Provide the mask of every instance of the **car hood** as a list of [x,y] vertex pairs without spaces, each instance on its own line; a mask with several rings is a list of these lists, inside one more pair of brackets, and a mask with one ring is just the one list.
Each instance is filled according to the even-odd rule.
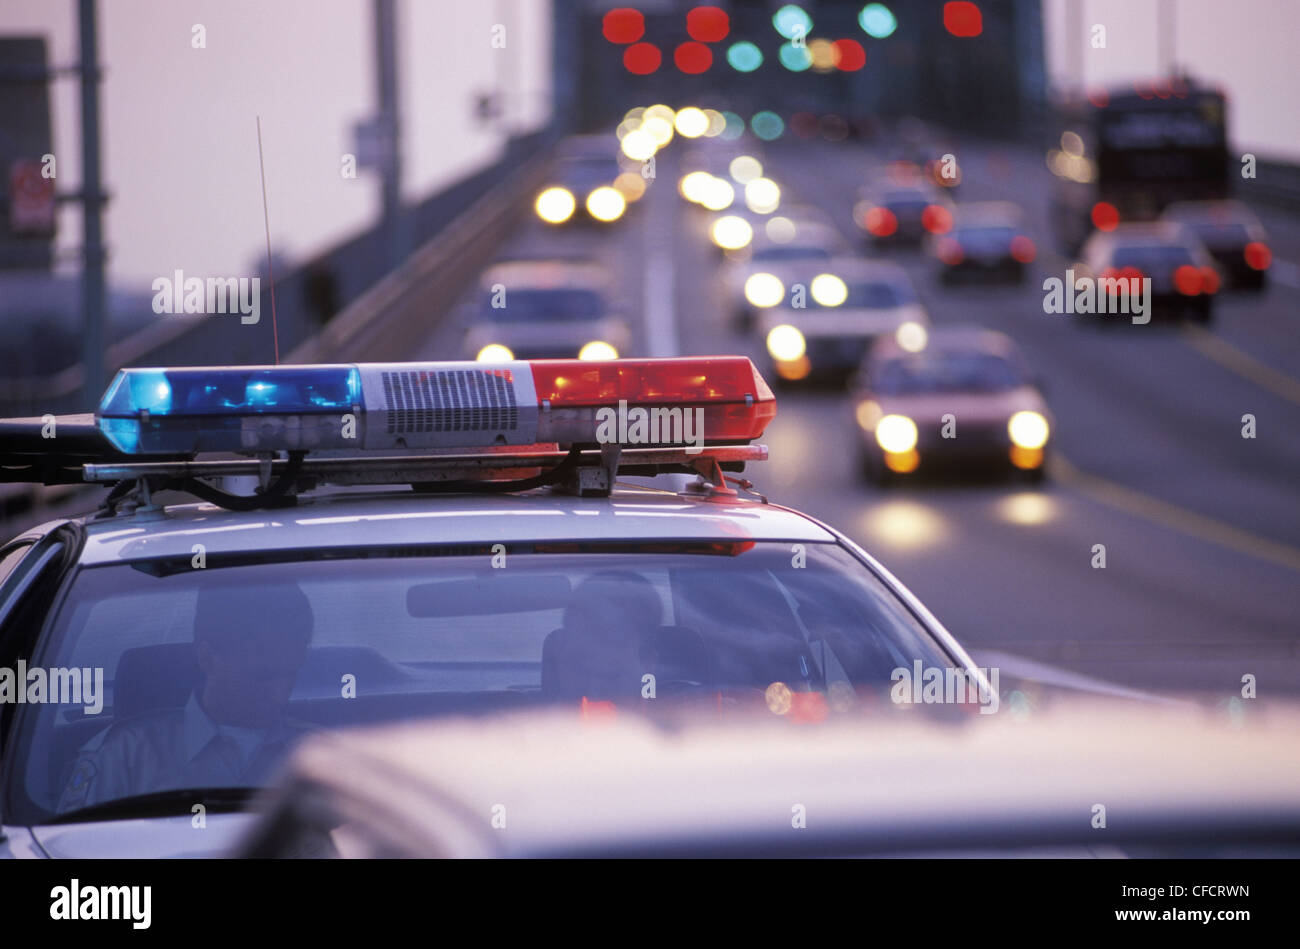
[[247,829],[253,819],[252,813],[207,814],[204,828],[193,827],[191,815],[141,819],[44,825],[31,828],[31,833],[43,850],[52,858],[94,859],[99,858],[208,858],[224,856]]

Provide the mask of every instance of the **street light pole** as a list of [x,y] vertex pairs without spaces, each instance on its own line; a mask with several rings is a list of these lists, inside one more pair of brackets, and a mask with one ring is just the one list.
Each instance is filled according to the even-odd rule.
[[92,409],[103,390],[103,347],[105,300],[105,255],[102,225],[103,195],[100,162],[99,70],[97,48],[96,0],[78,0],[80,51],[83,228],[83,352],[82,361],[84,369],[83,408]]

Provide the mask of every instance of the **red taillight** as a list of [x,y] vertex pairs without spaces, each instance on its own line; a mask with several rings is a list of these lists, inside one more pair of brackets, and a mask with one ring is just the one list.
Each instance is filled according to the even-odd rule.
[[1206,294],[1214,294],[1218,292],[1221,283],[1219,275],[1215,268],[1208,266],[1204,266],[1199,269],[1202,277],[1202,292]]
[[939,234],[946,233],[952,229],[952,215],[947,209],[940,205],[932,205],[927,206],[922,212],[921,221],[923,227],[928,233]]
[[1031,239],[1023,235],[1018,235],[1011,240],[1010,249],[1011,256],[1018,262],[1026,264],[1032,262],[1036,255],[1036,249]]
[[1112,267],[1104,269],[1099,276],[1103,280],[1115,280],[1120,283],[1119,292],[1128,295],[1135,295],[1139,293],[1144,275],[1139,269],[1133,266],[1127,266],[1117,269]]
[[1249,242],[1244,249],[1244,260],[1250,268],[1257,271],[1267,270],[1271,264],[1271,252],[1268,246],[1261,242]]
[[872,234],[878,237],[884,237],[892,235],[897,229],[897,219],[893,212],[884,207],[876,206],[867,211],[864,218],[866,229]]
[[1094,227],[1102,231],[1111,231],[1118,226],[1120,218],[1118,209],[1111,203],[1103,201],[1095,204],[1091,211],[1091,219]]
[[605,361],[560,360],[538,360],[529,362],[539,403],[553,411],[567,409],[616,407],[625,401],[627,409],[663,410],[703,408],[704,438],[709,441],[746,441],[760,436],[775,415],[776,405],[772,391],[747,356],[723,356],[656,359],[625,359]]
[[1179,266],[1173,273],[1173,280],[1174,286],[1178,293],[1187,296],[1195,296],[1200,294],[1204,287],[1204,275],[1201,270],[1191,264]]
[[960,264],[964,258],[964,252],[959,242],[953,238],[943,238],[937,248],[937,254],[940,260],[947,266],[954,266]]

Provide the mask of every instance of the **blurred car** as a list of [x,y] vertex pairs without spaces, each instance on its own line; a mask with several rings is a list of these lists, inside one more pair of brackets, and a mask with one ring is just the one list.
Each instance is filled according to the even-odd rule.
[[614,303],[612,284],[604,267],[596,263],[559,259],[527,260],[501,262],[484,272],[475,300],[459,315],[466,328],[464,350],[466,358],[494,360],[550,358],[614,359],[630,350],[633,331]]
[[624,217],[628,204],[628,194],[619,187],[620,177],[625,171],[608,136],[578,136],[562,142],[546,182],[534,198],[534,212],[538,218],[549,225],[558,226],[576,223],[609,223]]
[[1210,255],[1192,231],[1181,223],[1161,222],[1119,225],[1109,231],[1096,231],[1085,243],[1081,252],[1082,261],[1074,267],[1075,278],[1088,277],[1098,281],[1098,294],[1102,294],[1101,281],[1120,282],[1121,290],[1106,290],[1111,314],[1116,313],[1126,286],[1132,288],[1141,287],[1150,278],[1150,318],[1190,319],[1206,325],[1212,321],[1214,301],[1222,283],[1221,275]]
[[813,276],[808,284],[789,287],[781,305],[759,311],[758,330],[764,339],[774,373],[779,379],[792,380],[829,376],[842,379],[859,365],[872,341],[891,334],[904,348],[919,349],[924,347],[930,322],[905,269],[894,263],[853,258],[833,258],[822,273]]
[[954,469],[964,474],[979,467],[1013,471],[1035,482],[1043,478],[1054,421],[1039,387],[1034,383],[1014,342],[1004,333],[973,327],[932,327],[924,349],[911,353],[888,336],[874,344],[851,387],[855,418],[859,429],[861,468],[866,477],[884,487],[919,469]]
[[815,276],[826,271],[832,258],[843,255],[847,248],[839,231],[830,225],[814,221],[791,222],[791,226],[769,235],[767,228],[755,233],[750,244],[733,258],[725,273],[728,295],[733,302],[735,324],[742,332],[754,329],[757,310],[778,306],[787,298],[787,288],[796,283],[809,284]]
[[789,727],[778,707],[763,720],[726,724],[691,719],[670,729],[628,716],[593,724],[567,716],[510,715],[490,720],[360,729],[315,737],[299,747],[283,777],[258,805],[261,815],[233,855],[254,858],[533,858],[908,857],[1061,858],[1300,857],[1300,805],[1294,763],[1300,755],[1300,713],[1288,705],[1237,730],[1215,722],[1199,707],[1145,708],[1080,697],[1025,716],[1009,713],[942,723],[914,714],[885,728],[867,713],[803,727]]
[[898,246],[920,246],[927,235],[946,233],[951,228],[953,204],[949,196],[930,185],[919,180],[913,183],[902,185],[891,183],[863,190],[853,209],[854,220],[870,248],[878,250]]
[[1217,263],[1228,287],[1234,289],[1263,290],[1272,259],[1268,235],[1255,213],[1239,201],[1177,201],[1168,206],[1161,215],[1162,220],[1184,225],[1196,235]]
[[952,229],[929,238],[929,250],[938,262],[940,279],[944,284],[971,279],[1023,282],[1027,265],[1035,259],[1037,249],[1025,230],[1023,211],[1012,202],[979,202],[956,205]]
[[[200,856],[221,853],[247,824],[249,803],[296,744],[313,731],[420,718],[554,707],[577,721],[627,715],[674,716],[699,707],[720,718],[783,708],[797,719],[825,717],[858,703],[886,703],[898,668],[969,684],[981,698],[952,714],[976,713],[996,699],[997,687],[917,600],[852,540],[812,518],[740,491],[725,475],[768,456],[759,438],[777,411],[772,392],[747,357],[734,356],[614,361],[446,362],[120,370],[93,416],[59,416],[57,440],[42,438],[42,419],[0,419],[0,472],[8,482],[102,485],[107,491],[98,512],[50,521],[0,545],[0,641],[28,701],[4,705],[5,739],[0,759],[0,856]],[[625,485],[617,478],[695,476],[676,490]],[[35,699],[25,670],[43,669],[53,686]],[[204,831],[191,823],[202,805]]]

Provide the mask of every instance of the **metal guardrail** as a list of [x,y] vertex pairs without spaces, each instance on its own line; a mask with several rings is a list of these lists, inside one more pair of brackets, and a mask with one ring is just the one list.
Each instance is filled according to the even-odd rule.
[[1286,163],[1281,161],[1260,159],[1256,164],[1256,178],[1241,181],[1237,186],[1236,193],[1243,200],[1269,204],[1300,211],[1300,164]]

